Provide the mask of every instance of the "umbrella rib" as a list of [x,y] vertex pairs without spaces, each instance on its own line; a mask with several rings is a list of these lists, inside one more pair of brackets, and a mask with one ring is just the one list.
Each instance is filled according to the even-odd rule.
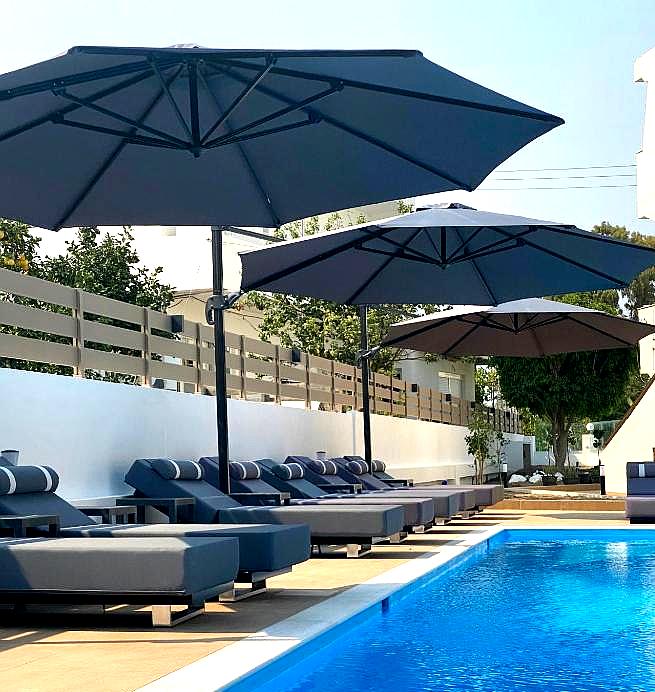
[[477,322],[466,332],[452,343],[441,355],[448,356],[455,349],[465,340],[470,336],[482,326],[483,326],[485,321],[484,317],[482,317],[481,321]]
[[[439,95],[359,81],[347,78],[342,80],[345,86],[364,90],[371,91],[452,105],[470,109],[487,111],[502,114],[522,117],[539,121],[554,123],[559,125],[565,122],[557,116],[539,111],[534,112],[503,106],[499,106]],[[309,81],[330,81],[333,77],[290,68],[285,68],[278,65],[271,72],[278,75],[305,79]],[[248,70],[258,69],[255,65],[240,60],[215,58],[211,57],[210,62],[225,62],[231,65]],[[280,61],[286,56],[279,56]]]
[[[397,345],[408,339],[418,336],[438,327],[434,322],[430,322],[426,325],[424,325],[414,330],[391,339],[387,338],[382,340],[381,345],[385,347]],[[448,317],[439,319],[439,327],[454,321],[461,321],[461,315],[454,315]]]
[[583,237],[586,239],[616,246],[626,247],[655,254],[653,248],[605,236],[599,233],[585,232],[572,226],[555,225],[551,226],[540,226],[536,227],[546,231],[580,238]]
[[420,233],[422,229],[418,229],[411,235],[404,245],[398,248],[395,254],[393,254],[378,267],[371,274],[364,282],[345,302],[348,303],[352,303],[387,267],[394,259],[400,256],[403,251],[416,237]]
[[[531,226],[528,230],[512,235],[508,234],[504,237],[481,247],[467,254],[463,253],[460,257],[454,257],[454,254],[447,259],[450,263],[455,264],[470,260],[513,249],[521,246],[522,238],[535,231]],[[461,244],[457,252],[461,251],[471,239],[470,239]],[[500,233],[499,227],[485,227],[493,231]],[[502,247],[504,245],[513,242],[516,244]]]
[[[124,148],[127,144],[127,140],[123,138],[105,160],[100,167],[65,211],[63,215],[53,227],[54,230],[59,230],[76,210],[107,171],[113,164]],[[164,91],[160,90],[159,94],[152,100],[150,104],[144,111],[140,120],[144,120],[162,98]],[[170,85],[179,75],[182,69],[180,66],[168,82]]]
[[[154,58],[149,62],[173,111],[180,124],[188,137],[192,141],[192,135],[188,125],[177,104],[169,88],[173,80],[168,84],[161,71],[160,66]],[[176,78],[178,74],[181,70],[177,72]]]
[[65,90],[61,90],[56,93],[72,102],[100,113],[138,129],[145,131],[176,144],[185,146],[188,144],[180,139],[161,130],[149,126],[132,119],[115,111],[105,108],[87,100],[71,94]]
[[[315,114],[311,111],[304,111],[304,110],[307,106],[340,91],[340,87],[337,85],[307,98],[299,102],[295,102],[288,106],[242,126],[234,130],[228,135],[215,138],[206,142],[206,146],[209,148],[221,143],[226,140],[252,129],[299,110],[303,110],[306,114],[310,116]],[[255,84],[253,90],[259,88]],[[228,76],[232,76],[228,72]]]
[[[474,258],[470,260],[470,261],[473,268],[477,275],[479,280],[490,298],[493,304],[498,304],[498,300],[479,268]],[[460,241],[463,242],[463,238],[457,228],[454,228],[456,234]]]
[[[625,286],[626,282],[589,266],[583,264],[561,254],[530,241],[523,238],[522,242],[526,245],[534,249],[554,257],[583,270],[612,282],[619,287]],[[499,233],[507,235],[508,239],[514,237],[505,233],[502,229],[498,228]],[[629,247],[640,247],[635,245]]]
[[447,262],[450,263],[464,247],[465,247],[486,227],[479,226],[473,233],[470,237],[463,241],[447,258]]
[[[92,82],[142,71],[150,69],[150,64],[146,61],[140,61],[116,66],[58,77],[0,91],[0,101],[10,100],[22,96],[31,95],[45,91]],[[179,63],[179,58],[169,58],[162,62],[166,68]]]
[[198,92],[198,80],[197,61],[192,61],[187,65],[188,76],[189,98],[189,108],[191,124],[191,138],[192,150],[195,157],[198,157],[200,152],[200,134],[199,115]]
[[[221,113],[216,121],[207,131],[201,139],[201,144],[205,144],[214,131],[221,127],[242,102],[248,97],[253,90],[266,76],[274,65],[275,59],[268,59],[266,65],[255,77],[253,81],[248,84],[228,107],[225,111]],[[209,88],[205,78],[205,87]]]
[[586,323],[576,318],[571,315],[568,315],[568,319],[595,332],[614,340],[622,344],[627,347],[634,346],[635,344],[624,340],[600,328]]
[[[372,239],[390,244],[396,248],[402,249],[406,253],[410,253],[416,257],[416,259],[423,259],[429,262],[441,265],[440,261],[435,262],[434,258],[427,254],[419,251],[413,248],[409,248],[406,243],[402,243],[392,240],[385,235],[383,236],[376,237]],[[426,230],[422,227],[418,229],[418,233],[412,236],[412,241],[415,237]],[[360,249],[367,251],[370,249],[363,247]],[[411,259],[411,257],[406,255],[405,259]],[[366,228],[361,229],[366,232]]]
[[[388,152],[389,153],[429,172],[464,190],[470,191],[474,188],[467,183],[463,182],[428,164],[408,155],[389,144],[377,139],[349,126],[337,119],[326,115],[319,111],[313,111],[325,122],[352,135]],[[275,90],[260,84],[254,89],[266,95],[292,106],[294,102]],[[246,82],[245,78],[231,72],[233,78],[244,83]]]
[[[141,135],[130,134],[130,131],[123,131],[73,120],[67,120],[62,117],[52,117],[52,122],[56,124],[63,125],[89,131],[113,136],[132,144],[171,149],[187,149],[188,145],[181,146],[161,139],[153,138]],[[134,126],[132,133],[136,128]]]
[[292,123],[252,133],[248,133],[236,136],[232,138],[226,138],[216,142],[214,144],[208,143],[204,147],[208,149],[216,148],[254,139],[300,128],[309,125],[315,124],[319,121],[314,118],[310,117],[305,120]]
[[[274,222],[278,228],[281,224],[281,220],[279,216],[276,212],[271,199],[270,198],[256,173],[254,168],[249,158],[241,144],[237,142],[237,148],[263,200],[269,211]],[[224,112],[217,97],[211,89],[204,73],[203,69],[199,69],[199,76],[219,115]],[[229,114],[225,119],[225,124],[228,129],[230,128],[229,119]]]
[[[7,140],[49,122],[58,115],[65,115],[80,109],[82,106],[74,105],[70,105],[60,108],[58,108],[13,129],[0,134],[0,142]],[[150,71],[132,77],[117,84],[99,91],[88,97],[87,101],[95,101],[139,83],[152,76]]]
[[[342,245],[323,252],[315,256],[308,258],[296,263],[291,266],[268,275],[264,278],[255,281],[244,290],[249,291],[256,290],[270,283],[278,280],[284,278],[324,260],[329,259],[348,250],[352,249],[362,242],[359,237]],[[380,234],[384,233],[387,229],[377,227]]]
[[444,266],[440,262],[430,258],[425,259],[419,256],[413,255],[397,254],[391,250],[386,250],[375,248],[367,248],[359,246],[355,246],[356,250],[368,253],[382,255],[388,257],[402,259],[440,267]]

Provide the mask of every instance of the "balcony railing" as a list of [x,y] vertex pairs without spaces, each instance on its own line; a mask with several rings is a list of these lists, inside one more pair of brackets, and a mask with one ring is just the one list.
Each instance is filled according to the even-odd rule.
[[[165,387],[198,394],[211,394],[215,385],[213,330],[208,326],[7,270],[0,270],[0,364],[6,367],[42,369],[59,374],[98,379],[113,379],[138,385]],[[229,332],[226,336],[227,379],[229,395],[237,398],[275,403],[295,402],[308,408],[342,412],[362,408],[361,372],[359,368]],[[371,411],[378,414],[465,426],[470,419],[475,403],[379,373],[372,373],[369,387]],[[520,433],[523,429],[517,412],[484,407],[487,417],[499,431]]]

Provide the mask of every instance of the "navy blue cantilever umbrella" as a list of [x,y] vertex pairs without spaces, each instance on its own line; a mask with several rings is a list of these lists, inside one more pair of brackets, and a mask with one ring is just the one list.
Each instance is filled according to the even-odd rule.
[[[391,303],[496,304],[521,298],[624,286],[640,272],[655,264],[655,250],[619,241],[565,224],[475,210],[461,205],[452,205],[425,207],[419,211],[383,221],[301,239],[242,254],[242,291],[258,290],[295,294],[362,306],[362,351],[368,351],[365,305]],[[367,462],[371,457],[367,358],[362,358],[365,448]]]
[[532,140],[562,123],[562,119],[498,94],[428,61],[419,52],[402,50],[344,51],[217,50],[190,46],[163,48],[82,47],[72,48],[65,55],[0,76],[0,158],[6,172],[0,187],[0,215],[49,229],[85,225],[155,224],[212,225],[214,295],[208,306],[208,320],[215,322],[217,423],[222,488],[229,487],[223,310],[229,302],[222,296],[221,226],[229,225],[276,227],[287,221],[337,209],[451,189],[473,189],[501,162]]

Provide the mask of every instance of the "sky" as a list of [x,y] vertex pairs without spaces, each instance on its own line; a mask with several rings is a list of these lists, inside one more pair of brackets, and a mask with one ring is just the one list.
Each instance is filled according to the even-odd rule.
[[[0,71],[9,71],[58,54],[77,44],[162,46],[185,43],[224,48],[408,48],[421,50],[427,58],[479,83],[564,118],[566,124],[525,147],[505,163],[473,193],[451,192],[429,201],[458,200],[478,208],[571,223],[586,229],[604,220],[655,235],[655,222],[636,219],[636,191],[634,173],[635,153],[640,149],[646,87],[633,81],[634,60],[655,45],[655,7],[652,0],[407,0],[332,0],[323,3],[291,0],[234,2],[195,0],[128,0],[23,0],[3,4],[3,36],[0,45]],[[627,167],[564,171],[542,170],[611,165]],[[533,187],[568,187],[576,185],[591,189],[529,190]],[[605,178],[564,178],[560,176],[621,175]],[[538,177],[558,177],[554,180],[534,180]],[[499,178],[524,178],[506,182]],[[541,169],[531,172],[516,169]]]

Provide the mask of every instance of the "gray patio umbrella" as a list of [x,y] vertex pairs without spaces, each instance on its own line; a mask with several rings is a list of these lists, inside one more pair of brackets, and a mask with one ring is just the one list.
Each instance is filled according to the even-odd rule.
[[[391,303],[494,304],[526,297],[624,286],[641,271],[655,264],[655,250],[581,230],[572,225],[481,211],[455,204],[431,206],[395,218],[289,242],[242,254],[242,289],[288,293],[359,305],[362,324],[362,353],[368,352],[365,305]],[[367,358],[362,358],[362,369],[365,454],[368,462],[371,456]]]
[[473,189],[502,161],[535,138],[564,122],[559,118],[500,95],[434,64],[415,51],[394,50],[358,51],[213,50],[190,45],[167,48],[83,47],[71,48],[65,55],[0,76],[0,157],[7,172],[0,187],[0,215],[55,230],[65,226],[143,224],[213,225],[213,296],[208,306],[208,319],[215,323],[217,423],[222,488],[229,488],[223,311],[230,303],[223,298],[221,226],[230,225],[276,227],[287,221],[337,209],[449,189]]
[[508,302],[495,306],[462,306],[392,325],[380,346],[394,346],[446,356],[483,356],[487,355],[533,357],[562,353],[631,347],[641,339],[655,332],[655,326],[566,303],[535,298]]

